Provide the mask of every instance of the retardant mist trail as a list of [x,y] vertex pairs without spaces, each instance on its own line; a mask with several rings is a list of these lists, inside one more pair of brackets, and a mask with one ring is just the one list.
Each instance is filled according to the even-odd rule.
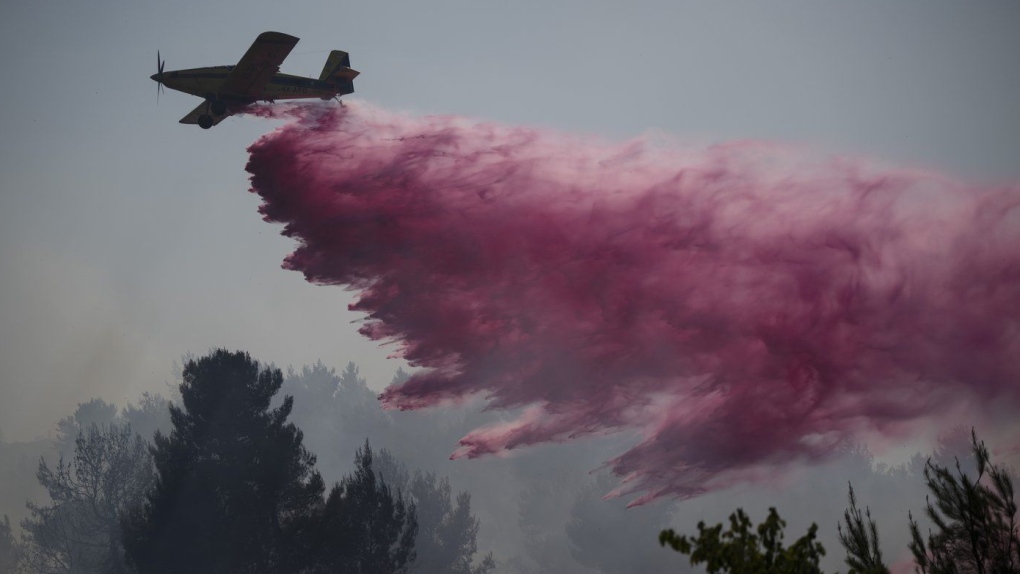
[[526,407],[514,422],[471,432],[454,456],[474,457],[523,446],[618,430],[638,430],[642,439],[610,463],[640,503],[662,496],[687,496],[758,476],[786,463],[819,458],[859,432],[892,433],[915,420],[944,415],[965,402],[977,412],[1020,408],[1020,186],[977,188],[928,173],[880,169],[858,161],[825,159],[778,146],[745,142],[693,149],[640,141],[614,145],[540,130],[481,123],[457,117],[411,117],[359,104],[337,107],[260,108],[256,113],[290,117],[289,123],[251,145],[248,169],[266,221],[285,223],[284,233],[301,244],[284,264],[316,284],[351,285],[360,296],[352,308],[369,315],[360,332],[375,340],[397,340],[400,355],[425,370],[380,396],[388,407],[413,410],[481,393],[494,408]]

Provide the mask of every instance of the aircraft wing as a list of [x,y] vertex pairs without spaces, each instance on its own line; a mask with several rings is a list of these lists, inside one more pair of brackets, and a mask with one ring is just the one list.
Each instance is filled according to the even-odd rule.
[[280,32],[265,32],[260,34],[238,63],[228,75],[221,87],[219,94],[255,100],[266,84],[270,82],[278,71],[280,66],[300,39]]
[[179,121],[179,123],[186,124],[198,124],[198,118],[203,115],[209,114],[213,122],[213,127],[231,115],[235,110],[228,106],[227,112],[221,116],[217,116],[209,112],[209,106],[207,102],[203,101],[193,110]]

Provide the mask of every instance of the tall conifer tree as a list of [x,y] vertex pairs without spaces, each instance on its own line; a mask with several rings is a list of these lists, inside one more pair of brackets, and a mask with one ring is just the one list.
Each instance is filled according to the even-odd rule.
[[144,507],[124,521],[126,557],[143,573],[272,573],[301,571],[308,557],[303,548],[304,533],[312,528],[323,503],[324,482],[314,467],[315,457],[303,447],[301,431],[288,421],[293,399],[287,396],[280,407],[270,410],[270,402],[284,381],[280,370],[262,367],[245,353],[216,350],[207,356],[186,363],[180,388],[183,407],[170,406],[173,429],[168,436],[157,432],[152,450],[158,477]]

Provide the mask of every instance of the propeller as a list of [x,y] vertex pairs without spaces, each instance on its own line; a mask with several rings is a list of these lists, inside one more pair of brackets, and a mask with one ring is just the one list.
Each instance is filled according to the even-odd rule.
[[163,76],[165,61],[160,58],[160,53],[157,49],[157,74],[151,78],[157,81],[157,103],[158,105],[160,92],[165,92],[163,85]]

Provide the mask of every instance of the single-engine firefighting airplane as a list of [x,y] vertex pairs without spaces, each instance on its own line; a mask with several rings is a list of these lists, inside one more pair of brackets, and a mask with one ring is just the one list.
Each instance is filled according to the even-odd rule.
[[350,68],[349,53],[337,50],[331,52],[318,79],[278,73],[279,67],[297,43],[299,38],[277,32],[263,32],[255,41],[235,66],[219,66],[164,72],[165,61],[157,54],[158,72],[150,77],[158,83],[157,95],[164,85],[172,89],[204,98],[206,100],[179,121],[185,124],[196,124],[204,129],[208,129],[254,102],[290,99],[319,98],[325,101],[354,92],[353,79],[360,73]]

